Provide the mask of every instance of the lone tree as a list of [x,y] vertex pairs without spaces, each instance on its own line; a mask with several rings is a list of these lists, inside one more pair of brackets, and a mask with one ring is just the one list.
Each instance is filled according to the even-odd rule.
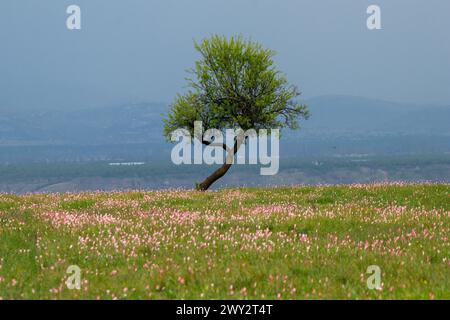
[[[222,36],[215,35],[210,38],[194,44],[201,57],[189,71],[193,77],[187,79],[189,87],[188,93],[176,97],[165,120],[164,134],[170,141],[171,133],[178,129],[185,129],[194,137],[194,121],[202,121],[205,128],[212,128],[222,130],[239,128],[245,131],[251,129],[279,129],[286,127],[293,129],[299,129],[298,122],[299,118],[308,118],[308,108],[294,99],[300,95],[300,91],[295,86],[289,85],[285,75],[275,68],[273,58],[276,52],[264,48],[258,43],[243,38],[239,36],[228,39]],[[225,143],[221,144],[227,155],[227,161],[201,183],[197,184],[197,190],[206,191],[212,184],[226,174],[232,164],[228,159],[233,159],[242,142],[235,139],[234,147],[229,148]],[[195,136],[203,145],[211,145],[211,141],[206,141],[201,137]]]

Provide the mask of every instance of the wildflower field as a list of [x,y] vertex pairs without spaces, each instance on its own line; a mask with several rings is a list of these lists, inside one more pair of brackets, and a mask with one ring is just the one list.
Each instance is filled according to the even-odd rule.
[[[275,188],[265,189],[227,189],[212,192],[178,191],[28,195],[0,195],[0,298],[5,299],[319,299],[376,299],[381,298],[404,299],[450,299],[450,184],[374,184],[368,185]],[[70,290],[66,285],[70,265],[80,266],[82,288]],[[368,289],[368,266],[378,266],[381,271],[381,288]]]

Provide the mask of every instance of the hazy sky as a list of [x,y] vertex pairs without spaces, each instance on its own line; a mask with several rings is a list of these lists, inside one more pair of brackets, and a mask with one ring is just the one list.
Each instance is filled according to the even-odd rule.
[[[0,0],[0,106],[1,110],[25,107],[79,108],[135,102],[154,101],[170,102],[177,91],[183,91],[185,70],[193,65],[196,56],[192,42],[214,33],[229,35],[241,34],[252,38],[277,51],[276,64],[287,74],[290,81],[301,88],[306,98],[326,94],[346,94],[406,102],[450,104],[450,1],[444,0],[185,0]],[[82,12],[82,31],[69,31],[66,27],[66,7],[71,4],[80,5]],[[369,31],[366,26],[366,9],[371,4],[379,4],[382,10],[382,30]]]

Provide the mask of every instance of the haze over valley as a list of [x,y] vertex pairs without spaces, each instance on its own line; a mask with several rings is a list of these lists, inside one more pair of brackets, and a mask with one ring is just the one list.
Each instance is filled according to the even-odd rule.
[[[0,192],[30,192],[179,188],[191,188],[194,182],[213,169],[206,166],[176,166],[171,163],[170,154],[172,146],[162,136],[163,117],[167,110],[167,104],[155,103],[142,103],[71,110],[46,110],[42,108],[35,112],[8,111],[0,116]],[[259,177],[259,166],[237,166],[216,186],[323,184],[392,181],[450,181],[450,130],[448,125],[450,106],[417,105],[405,104],[341,95],[337,96],[321,96],[303,101],[310,106],[311,118],[301,123],[301,131],[283,131],[280,143],[280,172],[274,177]],[[111,166],[112,163],[120,164],[134,162],[130,165]]]

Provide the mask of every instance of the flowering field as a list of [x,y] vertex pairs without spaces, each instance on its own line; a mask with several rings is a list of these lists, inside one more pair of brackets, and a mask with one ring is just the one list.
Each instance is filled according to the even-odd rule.
[[[331,298],[346,299],[407,298],[430,299],[450,298],[450,185],[379,185],[364,185],[280,188],[268,189],[229,189],[211,192],[181,191],[30,195],[22,196],[0,194],[0,298],[5,299],[223,299],[316,299]],[[81,290],[69,289],[66,284],[67,270],[73,264],[81,269]],[[369,266],[379,266],[382,287],[370,290],[367,284],[371,274],[366,272]]]

